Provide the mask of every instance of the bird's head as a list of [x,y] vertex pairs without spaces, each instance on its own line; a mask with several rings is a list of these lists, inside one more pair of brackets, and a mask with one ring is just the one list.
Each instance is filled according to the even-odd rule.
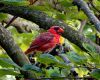
[[64,31],[61,27],[57,26],[54,26],[50,27],[50,29],[48,31],[54,34],[58,34],[61,35]]

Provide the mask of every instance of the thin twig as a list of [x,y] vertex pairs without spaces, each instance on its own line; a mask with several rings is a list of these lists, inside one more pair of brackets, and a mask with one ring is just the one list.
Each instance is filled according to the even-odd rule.
[[32,5],[38,1],[39,0],[27,0],[31,3],[28,5]]
[[6,28],[10,26],[10,24],[19,16],[14,16],[7,24],[5,27]]
[[87,21],[88,20],[82,20],[81,23],[80,27],[78,31],[81,33],[83,32],[83,29]]

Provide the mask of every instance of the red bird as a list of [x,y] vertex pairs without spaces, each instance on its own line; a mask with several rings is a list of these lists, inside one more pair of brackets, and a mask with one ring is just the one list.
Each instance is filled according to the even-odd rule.
[[61,27],[57,26],[53,26],[46,32],[42,33],[34,40],[33,41],[30,46],[25,52],[25,54],[29,54],[30,52],[35,51],[48,52],[54,48],[57,44],[60,44],[60,39],[61,33],[65,32],[64,31]]

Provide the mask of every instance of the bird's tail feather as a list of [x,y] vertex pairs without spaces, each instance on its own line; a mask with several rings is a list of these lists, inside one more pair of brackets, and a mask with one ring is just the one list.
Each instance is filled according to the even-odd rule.
[[30,49],[28,49],[23,53],[27,54],[31,53],[33,50],[29,48]]

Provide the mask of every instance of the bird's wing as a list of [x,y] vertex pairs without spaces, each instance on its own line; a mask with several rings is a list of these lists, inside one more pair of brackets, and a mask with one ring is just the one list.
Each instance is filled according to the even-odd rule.
[[45,32],[45,33],[40,34],[32,43],[30,46],[30,49],[34,49],[39,48],[44,45],[52,41],[54,37],[54,35],[49,32]]

